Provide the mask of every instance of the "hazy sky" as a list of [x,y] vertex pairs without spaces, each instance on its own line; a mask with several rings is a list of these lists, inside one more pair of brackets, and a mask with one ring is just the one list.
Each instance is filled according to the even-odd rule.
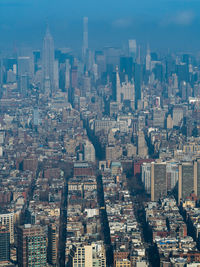
[[40,46],[45,28],[45,21],[48,21],[57,46],[80,46],[82,39],[82,20],[83,16],[89,16],[89,42],[92,47],[104,45],[121,45],[131,38],[135,38],[140,43],[145,43],[149,42],[154,49],[161,47],[163,49],[172,48],[178,50],[191,50],[200,48],[200,0],[100,0],[18,0],[0,0],[0,47],[11,46],[15,42],[17,46],[22,44],[27,45]]

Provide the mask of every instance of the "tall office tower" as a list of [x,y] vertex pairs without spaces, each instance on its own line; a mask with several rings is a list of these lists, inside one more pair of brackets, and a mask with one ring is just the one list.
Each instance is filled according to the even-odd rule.
[[179,175],[178,194],[178,200],[184,199],[190,196],[191,193],[195,193],[195,194],[199,199],[200,195],[200,159],[198,159],[193,162],[184,162],[179,165]]
[[173,127],[173,121],[170,113],[167,117],[167,126],[166,124],[167,128],[168,129],[172,129]]
[[29,78],[28,75],[20,75],[22,76],[18,77],[18,81],[20,93],[25,97],[28,95],[29,82]]
[[36,267],[34,266],[42,267],[46,266],[47,262],[46,253],[46,236],[42,227],[38,225],[34,225],[26,224],[26,225],[18,227],[17,238],[17,256],[18,266],[21,267]]
[[180,84],[181,99],[184,101],[188,100],[187,99],[187,83],[184,81],[183,80]]
[[[13,70],[9,69],[7,72],[7,76],[6,83],[15,83],[16,81],[16,75]],[[1,82],[0,84],[1,86]]]
[[128,76],[128,80],[131,81],[133,77],[133,58],[131,57],[120,57],[120,72]]
[[151,57],[149,44],[147,48],[146,63],[146,71],[150,71],[151,69]]
[[58,60],[55,60],[54,63],[54,86],[55,90],[59,89],[59,64]]
[[183,119],[184,114],[183,113],[183,108],[180,106],[174,106],[173,109],[173,125],[176,126],[180,126],[181,122]]
[[131,103],[134,103],[133,107],[132,107],[134,110],[135,106],[135,87],[133,83],[129,82],[128,81],[128,77],[127,79],[126,77],[125,82],[122,83],[121,88],[121,101],[128,100],[133,102]]
[[78,70],[77,66],[73,66],[71,69],[71,80],[70,78],[71,83],[71,87],[75,89],[76,87],[77,89],[78,83]]
[[0,57],[0,87],[3,83],[3,61]]
[[72,258],[71,259],[71,264],[68,266],[71,267],[79,267],[77,266],[84,267],[84,266],[91,267],[95,266],[102,267],[106,267],[106,262],[105,249],[103,245],[101,244],[92,244],[90,245],[78,246],[73,248],[70,254]]
[[136,40],[132,39],[133,40],[129,40],[129,56],[132,57],[135,62],[136,59],[137,49],[137,45]]
[[117,65],[116,70],[116,101],[119,103],[121,103],[121,86],[119,74],[118,67]]
[[35,108],[33,112],[33,122],[34,126],[38,126],[40,121],[40,117],[38,108]]
[[17,62],[17,72],[18,76],[25,75],[31,76],[31,58],[27,56],[25,58],[25,56],[23,57],[18,57]]
[[145,187],[146,192],[149,194],[151,193],[151,163],[143,163],[142,168],[142,181]]
[[45,93],[50,94],[54,89],[54,48],[54,42],[52,37],[48,28],[47,28],[43,43],[43,52],[42,56],[43,66],[43,88],[45,92]]
[[10,259],[10,234],[9,229],[8,227],[4,225],[0,225],[0,265],[5,262],[9,261]]
[[189,80],[189,70],[187,64],[183,63],[179,63],[181,64],[177,64],[176,67],[176,71],[178,78],[179,84],[179,86],[181,82],[185,81],[187,83]]
[[31,58],[27,56],[25,58],[25,56],[23,57],[18,57],[17,64],[18,87],[20,92],[23,96],[26,96],[28,92],[29,84],[29,80],[30,80],[32,76],[31,63]]
[[57,262],[58,248],[58,235],[59,231],[58,230],[58,226],[54,224],[52,224],[48,226],[48,242],[47,255],[48,263],[49,263],[54,266],[56,266]]
[[4,226],[7,226],[9,230],[10,234],[10,243],[13,244],[14,242],[14,213],[6,213],[2,212],[4,213],[0,213],[0,224]]
[[89,76],[87,70],[83,78],[83,83],[82,94],[80,95],[85,96],[87,96],[88,92],[90,95],[91,89],[91,78]]
[[34,73],[36,73],[38,71],[39,67],[40,55],[41,57],[40,52],[41,51],[33,51],[33,55],[34,69]]
[[86,60],[86,57],[88,49],[88,17],[84,17],[83,20],[83,59]]
[[92,143],[88,141],[87,140],[84,146],[84,160],[87,161],[91,162],[95,162],[95,151],[94,147]]
[[166,171],[166,162],[162,163],[157,163],[153,162],[152,164],[151,162],[151,201],[157,201],[161,198],[167,195],[167,190]]
[[200,159],[197,159],[194,163],[194,192],[199,199],[200,196]]
[[178,197],[179,203],[181,199],[184,199],[190,196],[191,193],[194,192],[194,166],[193,162],[184,162],[179,165],[179,176],[178,193]]
[[160,128],[164,128],[165,116],[165,111],[159,108],[155,108],[153,111],[153,126],[156,127]]
[[178,181],[179,174],[179,170],[178,165],[176,162],[167,162],[167,190],[170,191],[175,187]]
[[142,77],[141,64],[135,63],[134,66],[134,74],[135,90],[135,96],[136,108],[137,106],[138,100],[142,99],[141,98],[141,89]]
[[67,91],[70,87],[70,73],[71,67],[69,59],[67,59],[65,65],[66,65],[65,74],[65,88]]

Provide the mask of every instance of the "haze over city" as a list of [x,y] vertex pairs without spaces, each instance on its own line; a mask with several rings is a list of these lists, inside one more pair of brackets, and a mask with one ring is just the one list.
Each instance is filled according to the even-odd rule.
[[96,48],[109,45],[120,46],[124,44],[126,39],[136,38],[142,44],[149,42],[152,48],[162,50],[171,49],[177,51],[197,51],[200,46],[199,27],[200,29],[200,2],[196,0],[155,0],[151,1],[147,0],[136,1],[126,0],[122,2],[111,0],[94,1],[90,0],[82,1],[78,0],[74,1],[67,1],[61,0],[57,2],[53,0],[0,0],[0,28],[1,44],[11,47],[14,43],[17,45],[30,45],[36,48],[41,45],[41,40],[45,30],[46,21],[48,21],[53,35],[55,39],[56,46],[61,47],[67,46],[72,47],[79,48],[78,44],[81,42],[82,21],[82,17],[88,16],[90,21],[89,26],[90,35],[89,36],[90,48]]

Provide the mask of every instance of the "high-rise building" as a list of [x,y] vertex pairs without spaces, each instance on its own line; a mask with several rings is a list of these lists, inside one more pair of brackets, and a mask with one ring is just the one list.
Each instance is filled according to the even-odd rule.
[[46,251],[46,236],[42,227],[38,225],[33,225],[27,224],[23,226],[19,226],[17,230],[17,258],[18,266],[21,267],[36,267],[34,266],[42,267],[46,266],[47,262]]
[[38,126],[40,121],[40,118],[39,111],[36,107],[33,112],[33,124],[36,126]]
[[29,84],[29,77],[26,73],[25,75],[20,75],[22,76],[18,77],[18,81],[19,89],[20,93],[24,96],[27,96],[28,92]]
[[48,261],[51,265],[56,266],[57,262],[58,248],[58,226],[54,224],[48,226],[48,240],[47,257]]
[[120,57],[120,72],[128,76],[128,80],[131,81],[133,77],[133,58],[131,57]]
[[[163,178],[163,182],[165,186],[166,183],[166,188],[164,188],[164,193],[166,190],[166,194],[169,191],[173,190],[174,188],[177,184],[179,175],[178,164],[175,162],[169,162],[171,161],[162,164],[166,164],[166,179]],[[146,162],[144,163],[143,163],[141,167],[142,173],[142,181],[145,187],[145,189],[147,193],[151,193],[151,188],[152,184],[154,185],[154,189],[155,189],[155,169],[153,164]],[[153,174],[152,168],[154,168],[154,180],[152,183],[151,181],[152,179],[151,175]]]
[[194,192],[199,199],[200,196],[200,159],[197,159],[194,163]]
[[178,164],[175,162],[167,162],[167,190],[170,191],[175,187],[178,181],[178,177],[179,175],[178,170],[179,172],[178,168]]
[[95,150],[93,144],[88,141],[87,140],[84,146],[84,160],[87,161],[91,162],[95,162]]
[[134,84],[128,81],[128,77],[126,74],[125,80],[121,85],[120,78],[118,70],[118,66],[116,69],[116,99],[118,103],[122,103],[124,100],[128,100],[132,103],[134,103],[134,104],[131,105],[132,109],[136,108],[135,107],[135,87]]
[[94,267],[92,266],[99,267],[106,267],[106,262],[105,249],[103,245],[101,244],[96,244],[92,243],[94,244],[88,245],[78,246],[73,248],[70,254],[71,260],[71,265],[70,263],[69,267]]
[[131,56],[135,62],[137,50],[137,45],[136,40],[132,39],[130,40],[129,41],[129,56]]
[[51,34],[50,33],[49,29],[47,28],[43,43],[43,52],[42,56],[43,64],[43,88],[45,92],[45,93],[50,94],[54,89],[54,57],[55,59],[54,52],[54,41]]
[[73,66],[71,69],[71,78],[70,79],[71,83],[71,87],[75,89],[76,87],[77,89],[78,83],[78,70],[77,66]]
[[26,96],[28,92],[29,84],[29,80],[30,80],[32,76],[31,59],[32,61],[31,57],[25,56],[21,57],[18,57],[17,64],[17,70],[18,82],[18,86],[20,93],[24,96]]
[[149,194],[151,193],[151,163],[143,163],[142,168],[142,181],[145,187],[146,192]]
[[83,20],[83,59],[85,59],[87,54],[88,46],[88,17],[84,17]]
[[141,64],[139,63],[135,63],[134,66],[134,74],[135,90],[135,96],[136,108],[137,106],[138,100],[142,99],[141,98],[141,91],[142,77]]
[[200,159],[198,159],[193,162],[182,162],[179,166],[179,175],[178,194],[178,200],[184,199],[188,197],[193,193],[199,198],[200,196]]
[[149,46],[149,44],[147,48],[146,63],[146,70],[149,71],[151,70],[151,55]]
[[89,77],[87,70],[83,78],[83,85],[82,92],[82,96],[87,96],[87,93],[90,93],[91,89],[91,80],[90,75]]
[[71,67],[69,59],[67,59],[65,65],[66,65],[65,74],[65,89],[68,90],[70,86],[70,73]]
[[55,90],[59,89],[59,64],[58,60],[55,60],[54,63],[54,88]]
[[119,74],[118,67],[116,67],[116,99],[118,103],[121,103],[121,86]]
[[29,77],[31,74],[31,58],[27,56],[22,56],[24,57],[18,57],[17,62],[17,72],[18,76],[24,75],[28,75]]
[[0,87],[3,83],[3,61],[0,57]]
[[0,212],[0,224],[8,227],[10,234],[10,243],[13,244],[14,242],[14,213],[6,213],[2,212],[1,214]]
[[161,198],[167,195],[167,190],[166,171],[166,162],[158,163],[153,162],[152,164],[151,162],[151,200],[153,201],[157,201]]
[[177,107],[179,106],[173,108],[173,126],[180,126],[180,124],[183,118],[183,108],[181,107]]
[[193,162],[182,162],[179,166],[179,178],[178,193],[178,197],[179,201],[182,199],[184,199],[190,196],[190,195],[194,190],[194,166]]
[[8,227],[4,225],[0,225],[0,264],[6,262],[10,260],[10,234],[9,229]]
[[165,111],[160,108],[155,108],[153,111],[153,126],[156,127],[160,128],[164,128],[165,118]]

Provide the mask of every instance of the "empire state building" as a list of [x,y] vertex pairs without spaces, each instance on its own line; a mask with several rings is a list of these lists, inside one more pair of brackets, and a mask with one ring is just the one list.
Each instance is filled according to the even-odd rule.
[[43,58],[42,56],[43,64],[43,88],[45,92],[45,93],[49,94],[53,92],[54,88],[54,41],[51,34],[49,30],[47,26],[47,28],[43,43]]

